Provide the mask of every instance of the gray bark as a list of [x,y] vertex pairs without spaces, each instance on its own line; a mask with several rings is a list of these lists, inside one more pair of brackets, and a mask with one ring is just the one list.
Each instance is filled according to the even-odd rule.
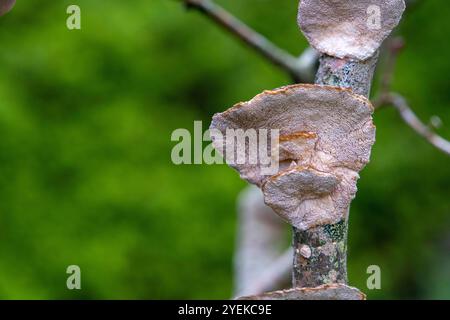
[[[311,288],[326,284],[337,283],[347,284],[347,246],[348,214],[347,217],[336,224],[331,224],[320,226],[304,231],[294,228],[293,233],[294,260],[293,265],[293,288]],[[369,97],[371,85],[378,57],[378,53],[365,61],[359,61],[348,59],[341,59],[325,55],[320,56],[320,64],[316,78],[316,84],[350,88],[354,92]]]

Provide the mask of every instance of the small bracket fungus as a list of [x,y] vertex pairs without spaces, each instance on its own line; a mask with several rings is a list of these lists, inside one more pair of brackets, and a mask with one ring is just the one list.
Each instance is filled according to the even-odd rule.
[[317,50],[322,53],[339,58],[348,58],[360,60],[366,60],[374,54],[384,40],[399,23],[405,8],[405,0],[301,0],[299,8],[298,21],[300,28],[312,46]]
[[[231,140],[226,138],[231,129],[244,131],[249,130],[279,130],[278,143],[265,150],[278,164],[278,173],[264,176],[261,163],[228,163],[239,172],[242,178],[260,187],[263,191],[265,202],[280,216],[298,229],[304,230],[320,225],[336,223],[346,217],[350,203],[356,192],[356,182],[359,176],[358,172],[368,163],[372,146],[375,140],[375,128],[372,121],[373,106],[365,97],[355,94],[351,90],[328,86],[312,85],[293,85],[260,94],[248,102],[238,104],[228,110],[213,117],[211,128],[221,132],[221,136],[212,138],[214,147],[220,152],[226,150],[226,146]],[[246,152],[245,160],[249,160],[251,144],[244,141],[244,145],[235,146],[234,150]]]
[[10,11],[13,7],[16,1],[14,0],[0,0],[0,16],[2,16]]
[[312,288],[297,288],[268,292],[260,295],[243,297],[238,298],[238,300],[366,300],[366,296],[356,288],[341,284],[334,283],[332,284],[328,284]]

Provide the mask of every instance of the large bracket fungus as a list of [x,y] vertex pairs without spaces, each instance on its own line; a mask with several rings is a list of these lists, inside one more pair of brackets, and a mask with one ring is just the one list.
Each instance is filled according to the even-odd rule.
[[[221,131],[220,138],[213,138],[213,143],[217,150],[226,150],[228,129],[241,130],[279,130],[279,141],[269,149],[271,157],[278,156],[278,172],[269,176],[262,174],[262,164],[245,162],[241,164],[229,163],[240,173],[242,178],[262,188],[265,201],[273,210],[292,225],[302,230],[325,224],[336,223],[346,216],[350,203],[356,192],[356,184],[358,173],[369,160],[371,148],[375,139],[375,128],[372,121],[373,108],[367,99],[348,90],[335,87],[315,85],[293,85],[260,94],[248,102],[238,104],[226,111],[214,116],[211,128]],[[249,160],[249,143],[237,147],[246,154],[245,160]]]
[[398,24],[405,9],[405,0],[300,0],[298,23],[303,33],[313,47],[320,52],[339,58],[350,58],[360,60],[365,60],[372,57],[386,38]]

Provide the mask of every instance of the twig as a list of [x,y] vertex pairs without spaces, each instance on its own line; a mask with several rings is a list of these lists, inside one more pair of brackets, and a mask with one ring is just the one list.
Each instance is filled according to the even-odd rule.
[[398,56],[405,46],[404,41],[402,37],[392,37],[387,40],[385,45],[383,46],[386,52],[383,71],[380,78],[380,88],[377,94],[376,98],[374,98],[372,102],[375,109],[381,108],[384,104],[390,93],[396,64]]
[[386,59],[384,72],[381,78],[380,91],[377,98],[372,102],[376,110],[386,106],[391,105],[398,111],[401,117],[407,125],[409,125],[413,130],[424,138],[435,147],[450,156],[450,142],[436,134],[430,127],[426,125],[417,117],[408,104],[405,98],[399,94],[390,92],[397,59],[398,55],[404,47],[404,41],[400,36],[395,38],[392,38],[388,44],[388,54]]
[[405,47],[405,43],[403,37],[394,37],[389,40],[387,45],[388,47],[388,53],[387,58],[385,64],[385,69],[383,74],[381,78],[381,91],[384,93],[388,93],[391,87],[396,64],[398,56]]
[[212,1],[208,0],[180,0],[184,2],[187,7],[195,9],[203,13],[215,22],[240,39],[245,43],[253,48],[276,65],[282,68],[292,76],[296,82],[308,82],[308,78],[304,76],[305,71],[307,71],[305,65],[301,63],[301,60],[295,57],[278,47],[266,38],[249,27],[224,9]]
[[395,93],[392,93],[384,98],[384,104],[391,104],[399,113],[404,122],[410,126],[413,130],[424,138],[430,143],[438,149],[450,156],[450,142],[438,135],[420,120],[412,110],[408,104],[405,98],[399,94]]

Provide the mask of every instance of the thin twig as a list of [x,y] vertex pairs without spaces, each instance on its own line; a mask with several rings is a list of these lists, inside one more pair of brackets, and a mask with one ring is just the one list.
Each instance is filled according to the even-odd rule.
[[405,98],[399,94],[395,93],[391,93],[385,97],[384,105],[391,104],[399,113],[404,122],[410,126],[413,130],[424,138],[430,143],[438,149],[450,156],[450,142],[438,135],[428,126],[423,123],[416,115],[412,110],[408,104]]
[[380,87],[376,97],[374,98],[372,102],[375,109],[381,108],[385,103],[390,93],[393,79],[398,56],[405,47],[404,41],[402,37],[390,37],[383,46],[386,53],[384,61],[383,71],[380,78]]
[[397,62],[398,56],[405,47],[405,43],[403,37],[394,37],[389,40],[387,45],[388,47],[388,53],[385,64],[385,69],[383,74],[381,78],[381,92],[388,93],[392,85],[395,68]]
[[296,82],[307,82],[303,74],[305,71],[304,67],[297,58],[282,49],[278,47],[269,40],[249,27],[217,4],[210,0],[180,0],[184,2],[187,7],[195,9],[203,13],[215,22],[237,37],[245,43],[253,48],[276,65],[282,68],[290,74],[294,78]]
[[404,47],[404,41],[400,36],[392,39],[388,42],[388,48],[384,71],[381,77],[380,92],[377,98],[372,102],[376,110],[390,105],[394,107],[399,113],[404,122],[412,128],[417,133],[438,149],[450,156],[450,142],[439,136],[428,126],[421,121],[412,110],[404,97],[397,93],[390,92],[397,59],[399,54]]

